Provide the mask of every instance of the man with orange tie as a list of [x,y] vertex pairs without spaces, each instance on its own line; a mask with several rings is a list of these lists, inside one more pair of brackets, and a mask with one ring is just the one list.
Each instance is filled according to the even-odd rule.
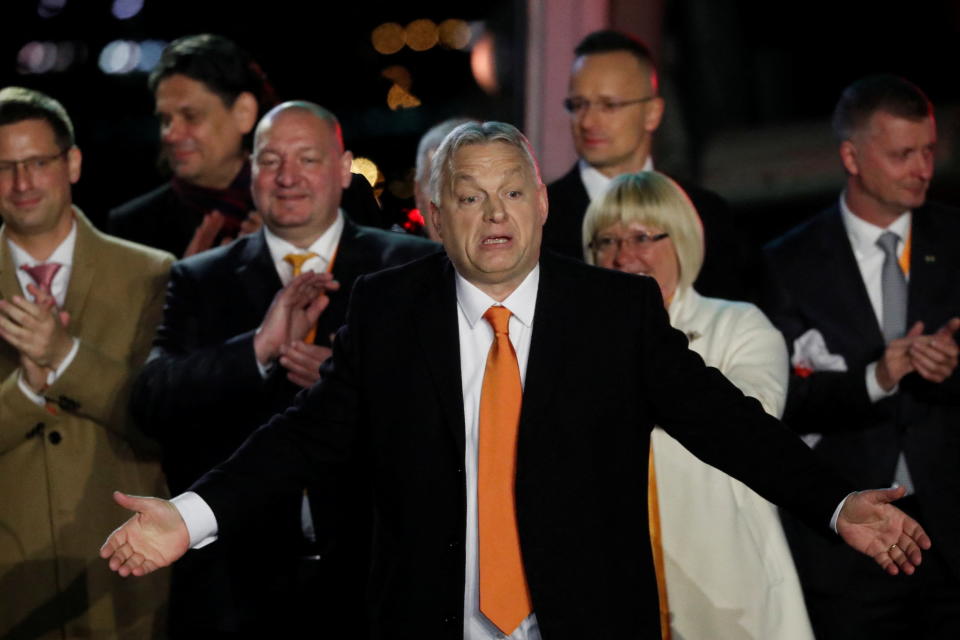
[[[344,150],[339,124],[332,114],[308,102],[287,102],[268,112],[256,127],[252,164],[252,196],[266,228],[226,246],[183,260],[174,266],[164,317],[149,360],[135,387],[132,408],[137,421],[164,444],[164,468],[172,492],[184,491],[210,467],[226,458],[256,427],[291,404],[296,393],[319,380],[319,367],[331,353],[331,336],[343,322],[350,290],[357,277],[437,251],[437,245],[420,238],[354,225],[339,208],[342,190],[350,183],[351,154]],[[171,600],[171,631],[187,636],[202,632],[228,637],[262,633],[265,638],[282,626],[315,621],[336,637],[348,637],[351,627],[337,625],[359,611],[368,560],[370,502],[361,498],[367,481],[355,468],[310,485],[306,502],[302,488],[280,495],[238,539],[192,552],[174,572]],[[278,545],[275,553],[246,562],[250,548],[269,538]]]
[[166,578],[127,588],[97,566],[88,545],[102,535],[97,527],[79,523],[79,513],[113,514],[94,497],[108,487],[131,482],[145,491],[165,491],[157,446],[135,430],[126,412],[130,381],[146,357],[159,317],[172,256],[99,233],[72,203],[71,187],[80,177],[81,157],[68,114],[58,102],[40,92],[11,86],[0,92],[0,316],[0,516],[0,638],[92,637],[157,638],[168,587]]
[[[357,280],[349,312],[319,383],[300,396],[295,407],[257,431],[237,452],[173,502],[115,494],[115,500],[138,513],[109,537],[100,553],[120,575],[144,575],[179,558],[192,546],[222,544],[249,525],[275,497],[357,456],[372,484],[375,524],[368,621],[356,618],[354,637],[389,639],[546,640],[656,638],[661,632],[645,505],[649,432],[659,423],[699,456],[827,530],[832,523],[845,541],[871,556],[890,573],[912,573],[929,541],[919,525],[888,503],[900,494],[895,490],[855,492],[821,465],[800,441],[687,348],[687,337],[670,328],[656,282],[540,253],[542,226],[547,216],[546,190],[525,137],[510,124],[466,123],[449,134],[435,155],[432,184],[433,219],[447,252]],[[278,548],[275,540],[265,537],[247,556]],[[402,384],[415,379],[416,394]]]

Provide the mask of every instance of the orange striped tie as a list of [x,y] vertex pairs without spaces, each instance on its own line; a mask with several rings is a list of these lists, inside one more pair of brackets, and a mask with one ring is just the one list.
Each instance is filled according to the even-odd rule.
[[514,488],[517,438],[522,397],[522,389],[517,358],[509,337],[509,319],[512,313],[503,306],[492,306],[483,316],[492,326],[495,336],[488,355],[482,386],[479,414],[478,477],[478,500],[480,611],[505,634],[511,634],[533,610],[523,568],[517,525]]
[[[293,267],[293,278],[301,275],[303,264],[308,260],[318,255],[312,252],[307,252],[300,254],[292,253],[285,255],[283,259]],[[316,334],[316,326],[313,326],[304,339],[304,343],[313,344]]]

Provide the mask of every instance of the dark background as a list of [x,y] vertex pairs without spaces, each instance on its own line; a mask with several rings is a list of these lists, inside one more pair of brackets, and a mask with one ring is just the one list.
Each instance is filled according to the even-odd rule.
[[[398,217],[401,207],[410,207],[410,179],[417,139],[434,122],[457,115],[506,120],[522,126],[526,2],[503,0],[480,3],[426,1],[319,3],[274,0],[267,2],[213,2],[198,0],[144,0],[142,10],[133,19],[119,20],[112,14],[113,0],[6,0],[0,24],[0,85],[18,84],[39,89],[61,99],[73,118],[84,157],[84,173],[74,198],[95,222],[102,222],[108,209],[152,188],[164,179],[156,166],[157,126],[144,72],[108,76],[97,66],[102,48],[113,39],[169,41],[190,33],[218,32],[237,41],[259,61],[282,99],[309,99],[332,109],[342,120],[348,148],[377,162],[387,179],[383,205]],[[705,182],[729,199],[743,219],[756,221],[760,237],[775,234],[834,198],[843,177],[836,159],[835,183],[816,185],[788,197],[746,195],[711,178],[701,159],[720,134],[765,131],[758,153],[778,154],[778,133],[799,123],[826,123],[841,89],[859,76],[880,71],[904,74],[926,90],[937,107],[943,142],[933,194],[958,203],[952,122],[960,91],[955,65],[960,59],[960,2],[946,0],[892,5],[815,0],[798,3],[774,3],[757,0],[663,0],[661,67],[673,94],[670,111],[680,142],[658,157],[658,167]],[[417,18],[458,18],[482,24],[496,36],[500,93],[486,95],[472,79],[468,52],[441,48],[383,56],[371,47],[370,32],[384,21],[406,24]],[[33,75],[18,68],[18,52],[29,41],[76,42],[86,49],[86,57],[63,71]],[[412,74],[411,92],[422,101],[422,106],[393,112],[385,99],[392,83],[380,73],[398,63]],[[741,166],[747,178],[761,167]],[[660,146],[675,139],[662,131]]]

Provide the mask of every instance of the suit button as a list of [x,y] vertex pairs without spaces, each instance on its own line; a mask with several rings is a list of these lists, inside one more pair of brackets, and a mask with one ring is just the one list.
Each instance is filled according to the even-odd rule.
[[457,474],[458,474],[462,475],[464,473],[464,469],[462,468],[457,468]]
[[447,546],[449,550],[453,550],[457,549],[460,545],[460,541],[458,540],[452,540],[450,541],[449,541]]
[[58,431],[54,430],[48,434],[48,438],[51,444],[56,445],[60,443],[62,439],[61,435]]

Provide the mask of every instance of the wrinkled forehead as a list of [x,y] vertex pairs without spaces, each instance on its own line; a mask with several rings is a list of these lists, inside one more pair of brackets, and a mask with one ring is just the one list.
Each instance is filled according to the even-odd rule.
[[506,141],[469,143],[460,147],[452,154],[446,172],[448,185],[463,181],[473,181],[481,178],[509,178],[534,179],[536,171],[527,155],[522,150]]

